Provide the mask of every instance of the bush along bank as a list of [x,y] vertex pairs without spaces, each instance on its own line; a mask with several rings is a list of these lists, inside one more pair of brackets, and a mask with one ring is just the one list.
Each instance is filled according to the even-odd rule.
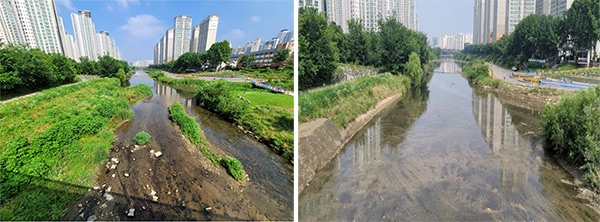
[[556,106],[547,105],[541,117],[543,128],[543,137],[547,149],[555,152],[559,158],[565,159],[576,165],[584,172],[583,179],[586,183],[597,190],[600,188],[600,177],[599,173],[600,161],[600,89],[596,87],[562,98]]
[[469,80],[469,82],[482,89],[488,91],[496,92],[502,96],[509,96],[513,101],[524,104],[524,106],[534,109],[541,110],[547,103],[556,104],[564,94],[569,94],[573,92],[566,90],[561,90],[554,88],[535,86],[517,84],[503,81],[490,75],[490,68],[481,58],[476,60],[466,62],[462,67],[462,75]]
[[302,123],[308,122],[318,118],[325,118],[331,120],[340,128],[344,128],[360,115],[365,113],[374,107],[379,101],[399,93],[403,93],[411,87],[410,79],[405,75],[396,76],[388,73],[374,76],[369,76],[350,81],[313,91],[304,92],[300,93],[299,102],[299,122]]
[[110,79],[98,79],[72,85],[46,90],[36,95],[0,105],[0,218],[4,220],[61,220],[69,203],[80,198],[87,189],[93,185],[98,167],[107,160],[115,138],[113,133],[119,124],[133,117],[133,112],[129,109],[129,105],[153,94],[148,85],[140,85],[133,87],[120,87],[120,81],[114,77]]
[[220,164],[225,167],[228,173],[237,180],[241,180],[245,175],[242,164],[236,159],[232,157],[226,156],[221,156],[209,150],[207,143],[200,131],[200,128],[198,124],[195,119],[187,115],[182,105],[178,103],[174,103],[170,108],[171,117],[172,121],[178,124],[183,133],[193,144],[197,146],[204,155],[215,165]]
[[168,84],[177,88],[192,88],[196,94],[197,105],[210,111],[218,115],[222,118],[236,125],[240,128],[268,146],[274,151],[289,161],[293,160],[293,155],[294,151],[293,144],[294,140],[293,97],[288,95],[271,93],[266,90],[253,88],[250,83],[240,83],[228,82],[224,80],[208,81],[193,79],[177,79],[166,77],[162,71],[151,71],[149,75],[160,82]]

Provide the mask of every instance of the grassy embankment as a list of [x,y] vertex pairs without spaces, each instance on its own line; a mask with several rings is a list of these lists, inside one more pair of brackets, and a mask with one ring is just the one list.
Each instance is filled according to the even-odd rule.
[[274,86],[280,86],[285,89],[290,91],[294,91],[294,80],[293,76],[294,72],[293,67],[289,67],[281,70],[276,70],[268,68],[261,68],[257,69],[247,68],[238,72],[248,76],[257,79],[262,79],[267,80],[267,83]]
[[399,93],[403,93],[410,88],[410,79],[405,76],[396,76],[389,74],[378,75],[359,78],[355,80],[345,82],[324,88],[300,93],[299,102],[299,122],[302,123],[311,121],[318,118],[325,118],[331,120],[340,128],[344,128],[351,122],[357,118],[358,116],[367,112],[375,106],[379,101]]
[[45,90],[36,95],[0,105],[0,220],[59,220],[64,214],[68,205],[73,201],[79,199],[86,190],[93,185],[99,166],[107,160],[115,139],[114,132],[118,125],[133,117],[133,112],[128,108],[130,104],[152,95],[151,89],[146,85],[122,88],[117,78],[92,80],[73,85]]
[[183,89],[197,93],[198,105],[210,111],[219,115],[223,118],[250,131],[260,140],[269,146],[276,152],[288,160],[293,160],[293,142],[294,135],[293,114],[294,100],[292,96],[281,94],[272,93],[266,90],[253,88],[250,83],[241,83],[227,82],[223,80],[215,81],[207,81],[195,79],[177,79],[165,77],[163,71],[150,71],[149,75],[161,82],[169,85],[175,88]]
[[174,103],[170,108],[171,119],[180,126],[180,128],[185,136],[195,145],[199,148],[199,149],[212,163],[216,165],[220,163],[225,167],[229,174],[238,180],[242,180],[245,174],[242,164],[236,159],[232,157],[219,155],[209,150],[208,146],[204,138],[201,133],[200,128],[198,124],[195,119],[187,115],[185,111],[182,106],[178,103]]
[[547,102],[556,103],[563,95],[571,92],[563,90],[559,90],[555,88],[532,86],[528,86],[506,82],[491,76],[490,69],[483,60],[477,59],[479,60],[470,61],[463,65],[462,70],[463,70],[462,75],[472,83],[484,89],[496,92],[508,96],[517,100],[527,101],[531,103],[531,105],[537,108],[542,108]]
[[584,173],[583,180],[597,190],[600,186],[600,92],[600,88],[596,87],[570,95],[566,96],[555,106],[547,105],[541,117],[543,128],[543,136],[547,148],[556,152],[557,156],[567,160],[579,167]]

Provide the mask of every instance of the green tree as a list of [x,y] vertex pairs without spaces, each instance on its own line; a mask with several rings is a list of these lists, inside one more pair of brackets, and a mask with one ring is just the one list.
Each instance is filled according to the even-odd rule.
[[554,18],[550,16],[532,14],[523,19],[516,27],[511,36],[507,49],[508,56],[516,58],[521,63],[526,63],[530,58],[553,59],[558,53],[558,49],[557,28],[558,24]]
[[51,54],[51,63],[56,67],[54,74],[55,85],[59,85],[66,84],[74,82],[77,74],[76,63],[75,61],[61,54]]
[[122,87],[124,87],[128,85],[127,82],[128,78],[123,69],[121,68],[120,67],[116,74],[116,76],[120,81]]
[[379,22],[381,41],[381,45],[384,47],[381,55],[381,61],[384,71],[397,75],[403,72],[403,66],[408,60],[410,53],[418,50],[417,42],[411,37],[408,29],[394,18],[392,18],[385,21],[381,20]]
[[182,73],[189,69],[193,69],[196,70],[201,68],[202,67],[203,57],[200,53],[190,52],[186,52],[177,58],[174,62],[173,66],[170,71],[173,72],[178,73]]
[[363,65],[367,64],[367,33],[363,29],[363,25],[358,21],[353,19],[348,22],[348,57],[346,60],[346,62],[354,63]]
[[[566,11],[563,21],[560,26],[561,32],[566,32],[561,35],[561,45],[564,46],[570,42],[573,44],[575,50],[589,50],[594,51],[595,45],[600,39],[600,1],[594,0],[575,0],[570,9]],[[596,53],[592,53],[593,56]]]
[[406,72],[405,70],[406,75],[410,77],[413,86],[418,87],[420,86],[422,77],[423,75],[423,70],[421,67],[421,62],[419,56],[416,52],[412,52],[409,56],[409,59],[405,66]]
[[339,60],[338,51],[333,40],[332,32],[327,22],[326,16],[313,8],[301,8],[299,12],[299,42],[299,86],[300,90],[304,90],[325,84],[331,83],[334,71],[337,69],[336,64]]
[[210,65],[211,68],[216,69],[216,71],[218,71],[221,64],[228,61],[230,56],[231,56],[232,50],[229,41],[225,40],[223,41],[214,43],[211,47],[207,52],[206,59]]
[[245,68],[253,67],[254,65],[255,57],[252,55],[243,55],[240,59],[240,65],[242,69]]
[[282,50],[277,50],[276,53],[273,58],[273,63],[272,67],[277,67],[278,69],[285,68],[286,64],[287,65],[286,61],[290,58],[290,54],[291,50],[287,49],[280,49]]

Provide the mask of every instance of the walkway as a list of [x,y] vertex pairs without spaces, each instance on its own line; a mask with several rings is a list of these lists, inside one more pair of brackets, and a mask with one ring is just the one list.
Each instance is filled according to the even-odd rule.
[[[223,79],[230,82],[250,82],[255,81],[255,79],[249,78],[233,78],[215,77],[198,77],[196,78],[190,78],[193,79],[197,79],[209,81]],[[164,71],[163,71],[168,77],[173,78],[179,79],[183,79],[184,78],[179,75],[181,74],[176,74]]]
[[518,84],[525,86],[534,86],[550,88],[555,88],[565,90],[574,90],[573,88],[569,88],[551,85],[547,85],[532,83],[527,83],[518,81],[518,79],[512,76],[513,71],[497,66],[497,65],[486,62],[489,68],[490,67],[494,77],[509,83]]

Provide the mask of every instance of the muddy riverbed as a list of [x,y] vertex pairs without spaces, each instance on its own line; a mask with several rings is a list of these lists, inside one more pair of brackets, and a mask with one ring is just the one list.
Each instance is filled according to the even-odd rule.
[[[599,221],[600,217],[588,204],[586,200],[577,198],[575,179],[557,163],[553,157],[545,152],[540,141],[540,112],[504,103],[491,94],[474,91],[460,74],[437,71],[434,75],[427,90],[414,93],[383,112],[355,136],[324,169],[318,172],[310,184],[299,196],[299,216],[301,221],[329,221],[333,220],[354,221],[387,220],[394,221],[456,221],[473,220],[496,221]],[[454,64],[441,64],[442,69]]]
[[[132,77],[131,84],[148,84],[153,88],[154,94],[152,98],[138,103],[132,106],[135,116],[133,120],[122,125],[116,132],[117,139],[106,167],[101,168],[95,187],[90,188],[84,197],[72,205],[64,219],[69,220],[85,220],[89,219],[106,220],[293,220],[293,167],[260,143],[250,138],[230,124],[194,105],[192,94],[178,91],[156,83],[143,72],[139,71]],[[168,108],[174,101],[182,103],[188,113],[196,118],[212,148],[227,153],[241,161],[248,175],[247,180],[240,182],[233,179],[222,167],[214,165],[183,137],[177,126],[169,120]],[[146,146],[134,146],[132,138],[139,131],[145,131],[152,135],[152,141]]]

